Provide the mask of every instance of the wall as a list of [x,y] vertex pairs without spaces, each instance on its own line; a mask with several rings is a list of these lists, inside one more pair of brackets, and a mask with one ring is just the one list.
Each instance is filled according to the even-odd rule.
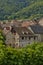
[[24,37],[23,41],[21,36],[20,39],[19,43],[20,47],[25,47],[25,46],[34,42],[37,42],[37,36],[34,41],[34,36],[29,39],[29,35],[28,37]]
[[15,40],[14,36],[10,31],[6,36],[5,44],[8,45],[12,46],[12,48],[15,44]]
[[15,35],[15,47],[19,47],[19,36],[17,32]]

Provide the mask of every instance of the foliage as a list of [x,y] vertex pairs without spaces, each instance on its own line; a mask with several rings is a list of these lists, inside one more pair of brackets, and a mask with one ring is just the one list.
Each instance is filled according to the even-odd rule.
[[35,19],[43,17],[43,1],[39,1],[41,2],[36,2],[32,4],[31,5],[24,8],[15,14],[15,18],[18,19],[32,19],[37,18]]
[[[4,19],[5,20],[5,19],[29,19],[30,18],[31,19],[32,18],[33,20],[34,16],[35,16],[36,19],[38,16],[35,16],[36,14],[39,14],[39,17],[43,17],[43,16],[40,16],[42,14],[43,15],[43,0],[0,0],[0,20],[3,20]],[[33,16],[33,18],[32,17]],[[31,17],[31,18],[30,18]]]
[[39,43],[37,44],[36,42],[35,44],[31,44],[24,48],[18,49],[13,48],[8,46],[9,47],[5,47],[5,45],[1,45],[0,43],[0,65],[43,65],[43,43]]
[[4,44],[5,42],[5,38],[2,33],[2,31],[0,31],[0,44]]

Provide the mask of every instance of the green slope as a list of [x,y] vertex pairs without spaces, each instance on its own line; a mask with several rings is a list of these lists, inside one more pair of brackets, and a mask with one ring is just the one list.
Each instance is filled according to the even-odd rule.
[[37,18],[43,17],[43,1],[39,1],[41,2],[36,2],[33,4],[25,8],[24,8],[15,14],[14,18],[19,19],[31,19],[35,18],[39,17]]
[[[3,19],[27,19],[27,18],[30,18],[31,19],[33,15],[35,16],[35,15],[37,15],[37,14],[43,14],[43,3],[42,4],[43,0],[0,0],[0,20],[3,20]],[[42,13],[41,12],[42,11]],[[41,3],[41,4],[40,4]],[[38,5],[39,5],[39,6]],[[41,10],[40,10],[41,9]],[[38,10],[38,11],[37,10]],[[35,13],[36,13],[36,14]],[[30,18],[31,17],[31,18]],[[33,18],[34,18],[34,17]]]

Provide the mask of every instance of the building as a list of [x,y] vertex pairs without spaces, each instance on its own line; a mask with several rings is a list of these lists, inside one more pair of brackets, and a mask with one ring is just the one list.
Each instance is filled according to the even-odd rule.
[[[9,34],[7,34],[6,41],[8,41],[7,43],[9,45],[10,42],[14,39],[14,41],[10,45],[15,47],[25,47],[27,45],[33,42],[37,41],[37,36],[33,34],[30,30],[25,27],[16,27],[14,26],[14,27],[12,27],[11,32]],[[9,39],[12,40],[9,42]],[[13,37],[13,39],[11,39]],[[10,36],[13,35],[13,36]],[[12,34],[10,35],[10,34]],[[10,37],[10,38],[9,37]],[[9,39],[8,38],[9,38]],[[7,39],[8,39],[8,40]],[[14,42],[14,43],[13,43]],[[13,44],[13,45],[12,45]]]
[[37,41],[39,42],[43,42],[43,26],[42,26],[39,24],[34,24],[36,25],[32,25],[29,27],[27,28],[31,30],[32,33],[33,31],[33,34],[37,35]]
[[[14,20],[13,21],[2,24],[1,25],[3,30],[3,34],[4,34],[6,38],[5,43],[8,47],[10,44],[10,46],[18,48],[19,47],[25,47],[25,46],[34,42],[37,42],[35,43],[39,42],[43,42],[43,25],[40,25],[38,21],[35,20],[33,24],[33,21],[29,22],[28,20],[26,21],[21,21],[23,22],[20,21],[18,22]],[[0,26],[0,28],[1,28],[1,27]]]
[[5,42],[6,45],[9,46],[15,47],[15,39],[14,35],[10,32],[8,32],[5,36],[6,39]]
[[39,23],[42,27],[43,25],[43,19],[42,17],[39,21]]

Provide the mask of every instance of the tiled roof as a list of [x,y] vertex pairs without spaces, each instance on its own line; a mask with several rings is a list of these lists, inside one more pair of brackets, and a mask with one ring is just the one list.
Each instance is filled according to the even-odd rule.
[[43,34],[43,26],[42,26],[38,24],[34,25],[32,25],[30,26],[34,33],[39,34]]
[[17,32],[18,34],[24,36],[22,35],[26,36],[33,35],[33,33],[25,27],[13,27],[11,31],[14,33]]
[[22,23],[22,27],[28,27],[28,26],[36,24],[34,21],[25,21]]

